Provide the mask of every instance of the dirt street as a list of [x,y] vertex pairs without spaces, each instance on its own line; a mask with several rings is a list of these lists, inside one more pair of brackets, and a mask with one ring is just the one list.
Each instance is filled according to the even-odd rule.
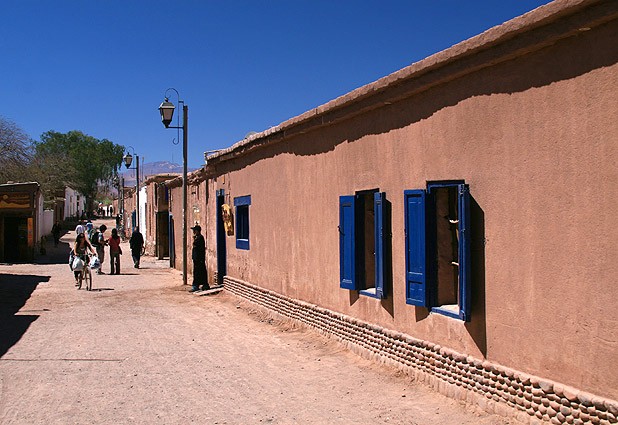
[[[251,306],[226,293],[212,296],[199,296],[187,293],[179,273],[168,268],[168,262],[146,257],[140,270],[132,267],[128,244],[123,245],[121,276],[94,275],[94,291],[76,290],[66,259],[68,244],[75,237],[72,232],[63,237],[61,246],[56,249],[51,242],[43,264],[0,265],[0,424],[403,424],[482,425],[515,424],[512,420],[484,414],[433,392],[388,368],[360,359],[335,342],[309,330],[274,321],[252,311]],[[109,274],[109,262],[106,258],[103,270]]]

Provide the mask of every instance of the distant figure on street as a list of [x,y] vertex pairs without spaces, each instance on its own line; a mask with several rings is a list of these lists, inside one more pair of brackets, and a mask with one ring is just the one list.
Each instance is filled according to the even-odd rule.
[[104,232],[108,229],[104,224],[99,227],[99,230],[93,230],[90,240],[91,244],[95,247],[100,262],[100,266],[97,272],[99,274],[104,274],[103,270],[102,270],[105,257],[105,245],[107,245],[107,242],[104,236]]
[[86,235],[89,240],[91,240],[90,241],[92,245],[92,237],[94,233],[94,226],[90,219],[89,219],[85,225],[86,231]]
[[59,221],[56,221],[52,228],[51,232],[54,239],[54,243],[55,247],[58,247],[60,236],[61,230],[61,226]]
[[133,260],[135,268],[139,268],[140,264],[140,259],[143,251],[144,245],[144,240],[142,235],[139,231],[139,227],[136,227],[131,236],[130,241],[129,240]]
[[111,268],[110,270],[110,274],[120,274],[120,256],[122,253],[120,246],[120,242],[121,242],[117,229],[113,228],[111,232],[111,236],[108,240],[108,244],[110,248],[110,264]]
[[85,234],[86,229],[84,225],[82,220],[81,219],[75,229],[76,236],[80,234]]
[[202,285],[202,290],[206,290],[210,288],[207,282],[207,271],[205,263],[205,241],[204,237],[201,233],[201,226],[196,225],[192,228],[193,232],[192,259],[193,261],[193,280],[192,287],[188,292],[194,292],[200,290],[200,285]]

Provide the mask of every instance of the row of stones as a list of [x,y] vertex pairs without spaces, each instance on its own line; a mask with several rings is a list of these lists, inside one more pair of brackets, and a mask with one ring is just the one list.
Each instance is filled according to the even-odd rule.
[[301,322],[327,335],[334,336],[344,343],[358,346],[372,354],[374,359],[401,369],[412,368],[437,377],[446,382],[477,393],[494,401],[525,412],[531,417],[557,424],[607,424],[618,423],[618,403],[529,375],[495,364],[458,353],[445,347],[418,339],[307,303],[289,298],[265,289],[225,276],[226,290],[284,316]]

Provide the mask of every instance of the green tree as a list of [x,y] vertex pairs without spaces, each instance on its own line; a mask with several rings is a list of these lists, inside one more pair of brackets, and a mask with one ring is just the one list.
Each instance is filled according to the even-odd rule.
[[[43,134],[40,142],[34,142],[35,157],[42,165],[43,172],[46,176],[55,179],[59,169],[63,177],[55,181],[67,184],[85,195],[88,203],[88,209],[91,210],[91,204],[97,193],[99,183],[108,182],[114,176],[114,169],[121,165],[124,151],[124,147],[105,139],[100,140],[75,130],[65,134],[53,131],[49,131]],[[55,169],[51,171],[47,166],[51,166]]]

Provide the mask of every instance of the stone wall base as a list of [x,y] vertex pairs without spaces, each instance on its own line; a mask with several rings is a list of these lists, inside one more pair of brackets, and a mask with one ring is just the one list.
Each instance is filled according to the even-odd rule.
[[597,424],[602,425],[618,423],[618,401],[602,398],[559,383],[547,380],[502,366],[491,362],[462,354],[445,347],[369,323],[308,303],[290,298],[225,275],[224,288],[231,293],[287,318],[295,320],[337,340],[358,355],[399,369],[412,377],[451,398],[468,402],[488,412],[516,419],[522,422],[536,425],[545,423],[558,424]]

